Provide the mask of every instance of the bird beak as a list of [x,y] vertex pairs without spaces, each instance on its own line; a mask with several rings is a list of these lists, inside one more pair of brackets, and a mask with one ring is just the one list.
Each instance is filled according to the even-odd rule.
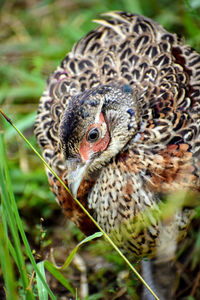
[[85,173],[87,169],[87,163],[81,163],[77,165],[71,164],[69,166],[69,171],[67,179],[68,181],[68,185],[71,192],[73,196],[74,197],[76,198],[79,187],[84,177]]

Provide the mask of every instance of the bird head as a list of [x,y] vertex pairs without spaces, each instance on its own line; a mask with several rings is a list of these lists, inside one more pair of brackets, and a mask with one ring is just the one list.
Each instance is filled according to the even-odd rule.
[[117,154],[122,150],[133,136],[137,134],[138,121],[137,102],[137,93],[128,85],[113,83],[88,90],[70,99],[61,121],[60,128],[60,133],[61,147],[68,170],[68,184],[74,196],[76,196],[79,186],[85,175],[90,175],[100,169],[106,164]]

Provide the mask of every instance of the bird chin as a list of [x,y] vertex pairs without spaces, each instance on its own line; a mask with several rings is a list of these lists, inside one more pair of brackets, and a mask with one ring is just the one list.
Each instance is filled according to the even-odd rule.
[[88,163],[89,165],[89,161],[84,164],[80,165],[77,165],[76,168],[69,172],[67,180],[68,180],[68,185],[71,192],[73,196],[74,197],[76,198],[79,187],[83,179],[85,174],[86,174]]

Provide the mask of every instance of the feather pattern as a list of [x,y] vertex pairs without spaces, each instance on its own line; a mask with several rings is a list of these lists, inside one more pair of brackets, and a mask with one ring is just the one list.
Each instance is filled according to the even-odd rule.
[[[176,242],[184,238],[193,214],[193,199],[199,199],[200,183],[200,55],[175,34],[171,34],[155,22],[143,16],[121,12],[108,12],[103,20],[95,20],[100,26],[77,42],[48,80],[46,88],[40,100],[35,127],[35,134],[45,159],[63,180],[67,183],[69,173],[67,153],[78,153],[86,129],[100,117],[99,112],[103,112],[110,134],[110,143],[105,151],[101,150],[92,162],[79,187],[77,197],[96,219],[106,232],[110,234],[117,244],[137,257],[145,257],[162,256],[164,244],[168,241]],[[66,192],[52,174],[47,170],[50,185],[67,216],[87,234],[94,232],[96,228]],[[172,195],[176,198],[182,190],[185,193],[172,216],[163,217],[161,211],[163,200]],[[62,126],[66,126],[66,110],[74,121],[74,130],[69,123],[68,133],[63,134]],[[190,206],[183,203],[190,194]],[[71,143],[64,141],[60,136],[65,136]],[[119,110],[122,122],[118,124]],[[74,134],[68,138],[70,129]]]

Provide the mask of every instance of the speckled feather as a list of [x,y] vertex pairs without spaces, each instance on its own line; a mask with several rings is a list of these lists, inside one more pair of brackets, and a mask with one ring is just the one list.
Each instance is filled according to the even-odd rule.
[[[99,223],[112,237],[117,244],[137,257],[154,256],[162,249],[165,238],[171,240],[182,240],[193,214],[193,203],[177,209],[173,216],[160,220],[154,216],[156,211],[160,215],[160,204],[170,195],[185,191],[185,194],[192,193],[191,199],[199,199],[200,183],[200,55],[176,35],[168,32],[155,22],[142,16],[120,12],[106,13],[108,19],[97,21],[102,25],[80,40],[67,55],[53,74],[49,77],[46,88],[40,101],[35,127],[35,134],[45,159],[63,180],[67,183],[68,171],[67,161],[77,156],[77,161],[81,142],[89,125],[95,122],[97,113],[103,112],[106,119],[111,143],[105,149],[101,150],[92,162],[80,185],[77,196]],[[97,231],[93,224],[72,199],[51,173],[47,170],[50,185],[65,213],[86,235]],[[147,208],[153,209],[154,213],[148,213]]]

